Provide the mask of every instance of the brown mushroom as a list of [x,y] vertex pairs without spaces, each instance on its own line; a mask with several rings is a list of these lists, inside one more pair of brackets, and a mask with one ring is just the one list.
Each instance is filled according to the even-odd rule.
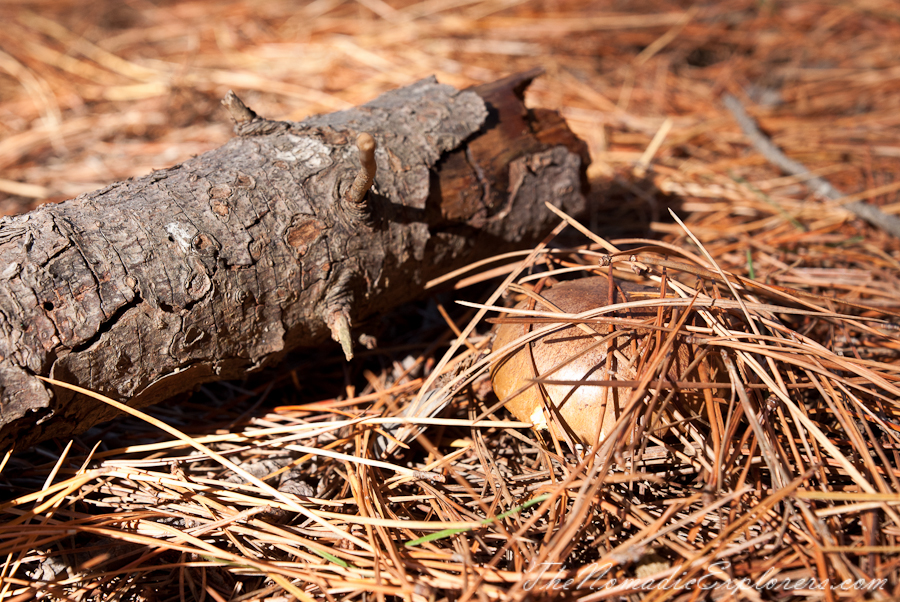
[[[668,333],[664,332],[660,338],[650,335],[658,331],[651,328],[636,328],[632,325],[617,325],[615,334],[610,334],[607,324],[580,324],[557,330],[521,347],[492,366],[491,375],[494,392],[517,419],[532,423],[536,429],[550,429],[554,437],[563,438],[556,425],[561,424],[582,443],[589,444],[603,440],[609,435],[634,390],[627,386],[539,384],[534,381],[637,381],[640,377],[639,370],[649,358],[658,341],[664,341]],[[545,302],[536,302],[534,309],[542,312],[557,311],[576,314],[609,304],[609,286],[607,277],[589,277],[559,283],[540,293]],[[689,374],[684,373],[694,356],[693,348],[679,339],[675,347],[676,361],[670,361],[667,375],[653,379],[671,381],[700,380],[700,371],[693,368]],[[502,323],[497,326],[493,349],[499,349],[546,323],[532,324],[527,319]],[[661,297],[659,288],[618,281],[614,303]],[[702,392],[686,388],[670,406],[694,416],[701,411],[704,398]],[[658,309],[654,307],[628,309],[610,315],[651,325],[655,324]],[[557,417],[549,417],[542,401],[544,393],[558,410]],[[722,371],[713,369],[712,377],[721,376]],[[524,301],[516,307],[524,308],[528,302]]]

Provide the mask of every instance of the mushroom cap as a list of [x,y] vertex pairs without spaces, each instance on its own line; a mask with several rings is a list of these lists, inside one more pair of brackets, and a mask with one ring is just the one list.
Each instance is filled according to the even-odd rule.
[[[562,423],[581,443],[592,444],[607,437],[630,400],[633,390],[626,386],[535,384],[534,379],[590,383],[594,381],[637,381],[641,357],[648,358],[656,337],[650,337],[655,330],[616,325],[616,334],[610,335],[606,324],[588,326],[592,333],[576,325],[557,330],[521,347],[492,366],[491,375],[494,392],[517,419],[531,423],[538,429],[550,429],[554,437],[562,438],[556,423]],[[579,313],[609,305],[609,283],[607,277],[588,277],[559,283],[540,293],[542,297],[566,313]],[[660,288],[625,282],[617,282],[614,303],[660,297]],[[532,331],[531,324],[519,322],[498,324],[493,349],[499,349]],[[683,373],[693,356],[691,347],[679,341],[675,350],[677,361],[672,362],[666,379],[685,380]],[[657,308],[649,307],[623,310],[611,315],[652,324],[657,317]],[[700,409],[704,397],[695,391],[682,391],[679,395],[693,413]],[[547,416],[542,402],[543,390],[558,411],[557,420]],[[537,302],[534,309],[541,311],[554,311],[549,305]],[[516,306],[523,309],[527,301]],[[697,381],[697,370],[692,375]]]

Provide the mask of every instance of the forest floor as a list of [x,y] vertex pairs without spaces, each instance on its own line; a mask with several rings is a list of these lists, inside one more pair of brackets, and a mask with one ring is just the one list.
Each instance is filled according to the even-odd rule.
[[[245,382],[206,386],[187,402],[156,407],[148,421],[130,417],[94,429],[73,442],[47,442],[27,453],[0,459],[0,600],[331,600],[716,599],[884,599],[900,595],[900,233],[893,229],[900,205],[900,2],[873,0],[851,2],[728,0],[719,2],[544,0],[97,1],[11,0],[0,4],[0,215],[15,214],[170,166],[226,143],[233,131],[220,102],[230,88],[264,118],[294,120],[351,107],[428,76],[462,89],[540,66],[545,72],[526,91],[527,106],[558,110],[591,151],[589,213],[576,217],[594,238],[569,228],[557,244],[577,247],[544,263],[594,270],[600,244],[635,251],[627,266],[680,280],[697,292],[735,300],[731,319],[747,318],[742,327],[716,319],[691,334],[735,359],[731,389],[708,396],[705,410],[644,440],[591,451],[566,447],[526,428],[507,428],[483,368],[473,369],[444,415],[404,451],[379,460],[373,450],[374,427],[353,420],[397,413],[413,401],[450,346],[476,354],[487,350],[489,323],[455,300],[484,302],[511,269],[469,275],[453,289],[381,319],[379,347],[347,365],[337,345],[317,353],[299,352]],[[793,174],[760,144],[763,137],[803,169]],[[259,483],[240,478],[209,450],[254,473]],[[151,420],[175,426],[192,444],[165,434]],[[473,317],[478,320],[465,340],[456,336]],[[625,580],[650,575],[649,586]]]

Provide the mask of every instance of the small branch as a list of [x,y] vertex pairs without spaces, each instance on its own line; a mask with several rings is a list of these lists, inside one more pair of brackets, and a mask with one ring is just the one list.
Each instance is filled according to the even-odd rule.
[[377,167],[375,159],[375,150],[377,146],[375,139],[369,133],[363,132],[358,135],[356,142],[361,166],[350,188],[344,196],[344,205],[347,212],[353,218],[360,221],[366,221],[369,215],[369,208],[365,197],[374,182],[377,171]]
[[353,345],[351,335],[349,318],[345,310],[338,310],[333,315],[334,321],[329,325],[332,333],[332,337],[335,341],[339,342],[345,355],[347,361],[352,360],[354,356],[353,351]]
[[237,126],[249,122],[258,117],[254,111],[245,105],[237,95],[230,89],[221,102],[228,111],[231,118]]
[[[237,135],[223,146],[168,169],[0,221],[0,266],[8,267],[0,280],[0,325],[0,465],[3,451],[54,437],[68,437],[114,415],[115,409],[90,397],[40,381],[38,376],[57,374],[85,389],[102,390],[138,408],[175,397],[216,379],[241,378],[297,348],[319,348],[330,334],[350,357],[364,321],[421,296],[428,280],[490,255],[530,245],[555,225],[555,217],[541,209],[547,200],[572,213],[582,210],[586,147],[553,112],[526,110],[519,92],[532,76],[525,74],[463,92],[429,78],[383,95],[369,106],[295,123],[259,117],[232,94],[224,102]],[[367,193],[375,174],[375,152],[401,167],[387,178],[378,173],[378,197]],[[381,226],[378,231],[350,215],[346,199],[346,195]],[[512,207],[504,219],[485,222],[484,207]],[[506,185],[511,166],[525,166],[513,191]],[[357,148],[347,146],[363,131]],[[334,160],[349,153],[362,159]],[[484,175],[472,178],[475,163]],[[484,181],[492,198],[483,199]]]
[[[809,169],[802,164],[787,157],[758,127],[755,121],[748,114],[739,99],[727,93],[723,98],[723,103],[732,114],[743,132],[748,138],[755,149],[769,161],[786,173],[796,175],[808,173]],[[863,201],[855,201],[841,204],[841,206],[872,225],[883,230],[894,237],[900,238],[900,218],[885,213],[876,207]],[[821,177],[809,178],[807,185],[816,194],[832,200],[840,201],[845,195]]]
[[324,314],[323,318],[331,333],[332,339],[340,344],[347,360],[351,361],[354,356],[353,351],[353,342],[351,336],[351,326],[350,309],[353,304],[353,297],[349,289],[349,284],[352,277],[352,271],[344,271],[337,279],[326,299]]
[[227,110],[234,125],[233,130],[236,135],[244,137],[265,135],[276,131],[285,129],[289,124],[282,122],[265,119],[244,104],[233,91],[229,90],[221,102]]

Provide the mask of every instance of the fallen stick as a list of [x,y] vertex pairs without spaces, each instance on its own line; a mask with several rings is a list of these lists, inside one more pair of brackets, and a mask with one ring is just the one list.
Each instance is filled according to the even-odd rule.
[[[723,102],[732,114],[755,149],[771,163],[790,175],[799,175],[808,173],[809,169],[802,164],[788,157],[760,130],[739,99],[727,93],[723,98]],[[863,220],[895,237],[900,238],[900,218],[883,212],[875,206],[858,200],[842,203],[841,206]],[[845,195],[839,191],[823,178],[816,176],[808,179],[807,184],[814,194],[839,202]]]
[[419,297],[429,280],[475,260],[537,242],[558,220],[543,206],[546,200],[570,213],[582,211],[587,151],[555,112],[525,109],[522,92],[537,73],[531,72],[461,92],[430,78],[384,95],[363,106],[294,123],[262,119],[231,94],[223,102],[234,120],[236,136],[222,147],[175,166],[26,214],[0,220],[0,450],[19,449],[52,436],[68,437],[116,414],[95,400],[44,384],[36,376],[49,376],[140,407],[166,400],[210,381],[244,376],[295,348],[321,345],[333,337],[351,357],[353,324]]

